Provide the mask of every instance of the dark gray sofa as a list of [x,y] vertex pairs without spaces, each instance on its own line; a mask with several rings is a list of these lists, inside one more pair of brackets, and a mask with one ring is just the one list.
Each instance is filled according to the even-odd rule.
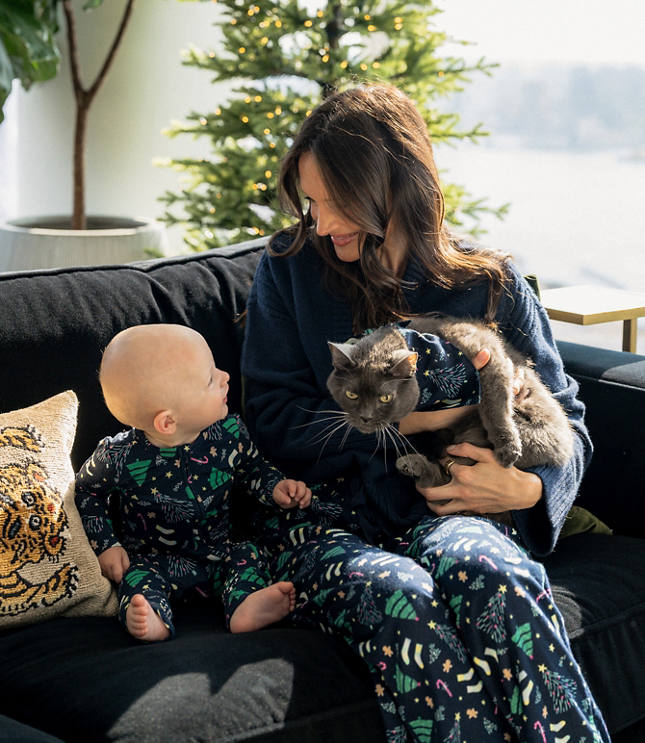
[[[177,639],[153,646],[135,642],[110,618],[61,618],[0,633],[0,741],[164,742],[168,743],[250,741],[257,743],[370,743],[385,740],[366,670],[339,643],[321,633],[278,626],[252,634],[227,635],[218,606],[182,606],[177,617]],[[240,347],[243,329],[239,320],[264,241],[257,241],[212,252],[123,266],[51,270],[0,275],[0,412],[29,405],[67,389],[74,389],[80,401],[79,425],[72,457],[77,468],[102,436],[120,428],[103,406],[95,374],[102,349],[117,330],[141,322],[175,322],[190,325],[206,336],[219,367],[231,372],[230,408],[240,412]],[[579,380],[597,453],[584,480],[580,501],[614,528],[615,536],[584,534],[564,539],[545,562],[554,587],[554,599],[564,614],[572,644],[617,743],[634,743],[645,739],[645,357],[562,342],[561,349],[568,371]]]

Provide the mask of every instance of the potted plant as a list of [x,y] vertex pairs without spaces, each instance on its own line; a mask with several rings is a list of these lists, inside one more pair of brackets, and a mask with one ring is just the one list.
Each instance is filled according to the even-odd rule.
[[[60,56],[57,39],[58,26],[63,24],[67,40],[75,110],[73,158],[73,206],[71,215],[12,220],[0,226],[0,270],[58,266],[125,262],[165,252],[165,234],[162,225],[150,220],[87,215],[85,207],[85,164],[88,117],[90,109],[112,66],[130,21],[135,0],[127,0],[107,54],[93,82],[84,86],[78,50],[78,34],[72,0],[0,0],[0,123],[3,117],[1,108],[9,94],[14,79],[19,79],[26,90],[34,83],[49,79],[57,73]],[[102,4],[102,0],[86,0],[82,9],[90,10]]]

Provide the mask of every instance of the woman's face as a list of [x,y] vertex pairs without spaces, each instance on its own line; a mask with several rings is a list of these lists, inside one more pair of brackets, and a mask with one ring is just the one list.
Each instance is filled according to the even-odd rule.
[[317,234],[321,236],[329,236],[332,242],[336,254],[340,261],[353,262],[359,260],[359,246],[360,228],[355,224],[349,221],[336,207],[334,203],[329,197],[319,168],[315,158],[311,152],[305,152],[300,156],[298,164],[300,183],[304,196],[310,203],[310,212],[315,224]]

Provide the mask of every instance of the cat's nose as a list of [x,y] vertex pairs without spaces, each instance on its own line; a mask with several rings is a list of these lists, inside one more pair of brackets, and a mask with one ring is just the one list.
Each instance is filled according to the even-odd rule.
[[373,417],[369,416],[361,416],[361,421],[366,424],[368,424],[372,422],[373,421]]

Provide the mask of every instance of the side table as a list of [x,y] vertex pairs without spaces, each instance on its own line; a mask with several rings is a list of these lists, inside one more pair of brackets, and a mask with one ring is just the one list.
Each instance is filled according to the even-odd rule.
[[541,301],[551,319],[582,325],[619,321],[623,321],[623,338],[622,347],[624,351],[636,352],[637,330],[637,318],[645,315],[645,294],[599,286],[582,285],[541,290]]

